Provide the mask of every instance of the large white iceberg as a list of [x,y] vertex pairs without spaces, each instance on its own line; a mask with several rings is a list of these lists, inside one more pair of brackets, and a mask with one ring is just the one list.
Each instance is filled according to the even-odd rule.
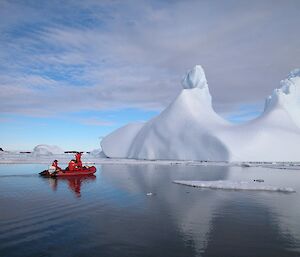
[[267,98],[264,111],[260,117],[241,125],[232,124],[220,117],[212,108],[212,101],[204,71],[201,66],[197,65],[186,75],[182,82],[183,89],[174,101],[158,116],[145,123],[130,124],[115,131],[104,138],[101,143],[103,152],[107,157],[114,158],[152,159],[185,160],[232,161],[300,161],[300,155],[298,150],[300,143],[300,69],[291,72],[286,79],[281,81],[281,88],[275,89],[272,95]]

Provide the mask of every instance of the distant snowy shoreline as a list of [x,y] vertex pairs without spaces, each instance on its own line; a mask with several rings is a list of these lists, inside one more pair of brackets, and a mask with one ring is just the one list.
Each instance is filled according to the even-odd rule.
[[[174,165],[197,166],[237,166],[246,168],[251,167],[261,167],[281,169],[287,169],[300,170],[300,162],[225,162],[209,161],[187,160],[144,160],[120,158],[101,158],[93,156],[89,154],[83,154],[83,161],[85,165],[94,164],[119,164],[146,165],[150,164],[159,165]],[[73,158],[73,154],[63,154],[55,155],[39,156],[39,157],[29,154],[6,153],[0,155],[0,164],[50,164],[54,159],[58,160],[60,164],[66,164]]]

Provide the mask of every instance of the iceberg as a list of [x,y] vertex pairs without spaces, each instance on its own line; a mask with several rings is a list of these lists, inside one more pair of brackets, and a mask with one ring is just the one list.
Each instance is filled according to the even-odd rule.
[[204,71],[200,64],[191,69],[182,80],[183,89],[173,102],[157,116],[145,123],[129,124],[115,131],[102,139],[101,144],[103,152],[108,158],[122,158],[156,160],[184,160],[240,162],[293,162],[300,161],[300,156],[298,149],[300,142],[300,69],[293,70],[286,78],[280,82],[280,88],[274,90],[273,94],[266,99],[264,111],[258,118],[244,124],[233,124],[220,117],[214,110],[212,106],[212,100]]
[[100,149],[96,149],[92,150],[89,154],[93,157],[98,157],[103,158],[107,157],[103,154],[101,147]]
[[59,147],[55,145],[40,144],[40,145],[35,146],[32,153],[33,156],[47,156],[51,155],[64,154],[64,151]]

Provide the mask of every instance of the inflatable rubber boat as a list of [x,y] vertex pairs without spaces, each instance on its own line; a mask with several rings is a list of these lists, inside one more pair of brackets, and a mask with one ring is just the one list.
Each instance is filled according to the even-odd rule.
[[78,168],[74,170],[71,171],[66,169],[64,170],[62,170],[51,172],[49,170],[45,170],[39,173],[41,176],[48,177],[61,177],[76,176],[81,175],[79,176],[87,175],[91,175],[95,173],[96,171],[96,167],[94,166],[87,167],[85,166],[79,169]]

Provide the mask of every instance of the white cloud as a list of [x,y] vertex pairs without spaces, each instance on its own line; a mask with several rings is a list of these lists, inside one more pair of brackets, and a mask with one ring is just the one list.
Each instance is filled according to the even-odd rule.
[[250,2],[230,1],[173,1],[169,2],[153,1],[72,1],[62,4],[52,1],[41,6],[19,4],[3,1],[0,13],[1,20],[0,53],[1,62],[0,67],[0,110],[6,112],[48,115],[59,112],[75,111],[81,109],[100,109],[130,107],[159,109],[168,104],[181,89],[180,80],[185,71],[196,64],[202,64],[206,72],[216,110],[223,112],[230,110],[242,101],[259,102],[277,86],[280,80],[290,69],[300,65],[300,34],[296,33],[300,19],[298,13],[299,1],[254,1]]

